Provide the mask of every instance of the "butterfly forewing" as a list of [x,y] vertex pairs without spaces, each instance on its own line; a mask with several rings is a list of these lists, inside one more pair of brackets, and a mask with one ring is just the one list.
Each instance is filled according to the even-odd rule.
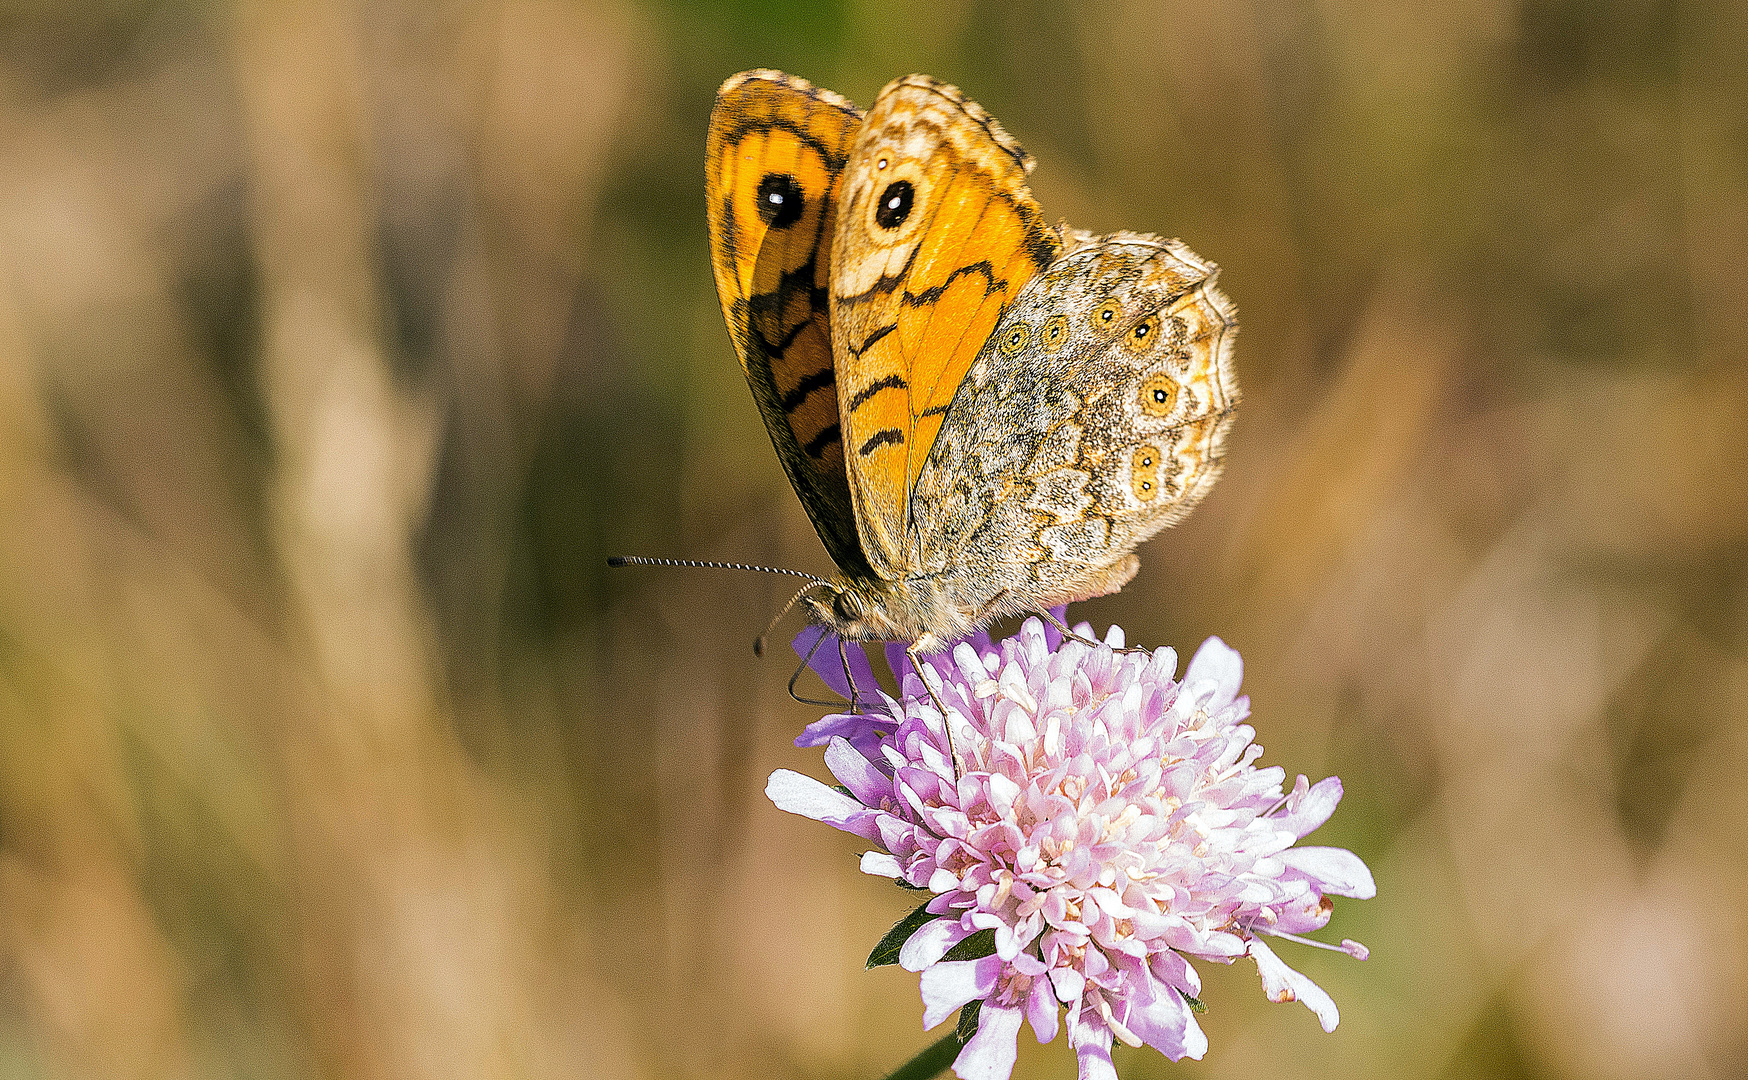
[[831,263],[832,330],[845,458],[863,552],[874,572],[888,579],[900,578],[917,566],[917,512],[910,495],[959,385],[1005,309],[1024,284],[1055,259],[1061,242],[1024,185],[1030,159],[990,116],[956,89],[924,76],[911,76],[889,85],[876,100],[851,149],[841,184]]
[[784,468],[834,561],[847,573],[865,573],[847,478],[838,403],[828,299],[837,184],[862,121],[861,111],[842,97],[780,72],[759,70],[733,75],[719,90],[707,137],[706,196],[712,266],[724,314],[743,368]]

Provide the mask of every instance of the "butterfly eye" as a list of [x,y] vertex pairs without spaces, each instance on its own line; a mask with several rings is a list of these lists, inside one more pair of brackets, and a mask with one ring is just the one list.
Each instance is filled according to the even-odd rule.
[[914,192],[912,184],[905,180],[898,180],[888,185],[880,195],[875,210],[875,221],[882,229],[889,230],[898,228],[908,217],[913,206]]
[[1147,445],[1134,451],[1131,458],[1131,490],[1136,498],[1144,502],[1156,498],[1159,492],[1159,471],[1157,467],[1161,459],[1160,451],[1156,446]]
[[800,219],[805,205],[805,197],[795,177],[785,173],[767,173],[761,180],[757,189],[757,211],[760,217],[772,229],[782,230],[790,227]]
[[1000,351],[1004,356],[1011,357],[1019,353],[1028,344],[1031,335],[1028,324],[1018,323],[1005,332],[1000,343]]
[[1133,351],[1142,351],[1153,345],[1160,336],[1160,323],[1158,315],[1151,315],[1134,326],[1124,339],[1126,345]]
[[1158,373],[1142,382],[1138,397],[1139,404],[1144,412],[1155,417],[1165,417],[1171,413],[1175,404],[1178,392],[1178,384],[1167,375]]
[[1058,314],[1046,321],[1041,333],[1041,345],[1046,352],[1056,352],[1064,345],[1068,337],[1068,322],[1066,316]]
[[1107,299],[1097,306],[1091,314],[1091,321],[1095,330],[1102,332],[1110,330],[1121,316],[1122,312],[1120,304],[1114,299]]

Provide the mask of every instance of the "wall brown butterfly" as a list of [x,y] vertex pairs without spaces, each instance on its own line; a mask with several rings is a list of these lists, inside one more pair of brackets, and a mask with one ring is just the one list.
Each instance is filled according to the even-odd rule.
[[928,653],[996,619],[1117,591],[1135,575],[1137,544],[1185,515],[1215,482],[1238,394],[1230,353],[1236,327],[1234,306],[1214,287],[1217,268],[1174,240],[1126,232],[1097,236],[1048,224],[1025,183],[1033,161],[990,115],[955,88],[918,74],[891,82],[866,114],[842,97],[780,72],[759,69],[730,77],[718,93],[707,140],[706,185],[711,259],[723,311],[746,377],[785,470],[841,574],[803,596],[817,622],[846,640],[903,640]]

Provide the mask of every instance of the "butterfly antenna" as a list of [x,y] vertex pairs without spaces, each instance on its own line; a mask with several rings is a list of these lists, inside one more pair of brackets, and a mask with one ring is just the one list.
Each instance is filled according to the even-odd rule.
[[823,580],[815,579],[804,586],[787,602],[768,626],[765,632],[756,638],[753,647],[755,656],[763,658],[765,652],[766,641],[778,624],[804,595],[811,590],[826,584]]
[[815,584],[825,584],[825,579],[809,573],[791,569],[725,562],[631,556],[612,556],[607,558],[607,565],[611,567],[642,566],[685,567],[759,572],[786,575],[804,578]]
[[791,569],[727,562],[629,556],[611,556],[606,560],[609,567],[641,566],[684,567],[759,572],[792,576],[805,579],[809,582],[791,598],[768,627],[754,642],[754,654],[763,657],[766,639],[777,624],[806,592],[814,588],[829,585],[826,580],[810,573]]

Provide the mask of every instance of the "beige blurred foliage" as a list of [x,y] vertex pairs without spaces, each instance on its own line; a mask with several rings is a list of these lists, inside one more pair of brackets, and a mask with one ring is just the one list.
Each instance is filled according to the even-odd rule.
[[[1748,811],[1736,788],[1748,767],[1748,76],[1743,9],[1670,0],[1109,4],[880,3],[309,0],[0,6],[0,1077],[876,1077],[924,1044],[914,976],[860,964],[907,897],[857,872],[853,840],[773,810],[761,793],[772,768],[822,769],[789,741],[816,712],[787,699],[783,661],[754,661],[747,645],[788,594],[766,578],[605,571],[616,551],[827,567],[739,381],[704,259],[701,154],[711,91],[741,67],[781,66],[867,102],[886,79],[920,69],[961,83],[1041,159],[1033,182],[1047,211],[1085,227],[1173,232],[1219,263],[1246,325],[1237,356],[1247,395],[1222,484],[1190,521],[1150,544],[1131,587],[1076,614],[1186,653],[1211,632],[1241,648],[1267,762],[1346,782],[1347,802],[1319,839],[1356,849],[1377,872],[1379,899],[1339,905],[1330,934],[1366,940],[1374,959],[1286,953],[1335,994],[1344,1021],[1326,1037],[1303,1009],[1268,1005],[1247,966],[1205,972],[1212,1050],[1201,1064],[1119,1052],[1123,1076],[1728,1077],[1748,1072]],[[1072,1054],[1022,1039],[1018,1078],[1070,1075]]]

